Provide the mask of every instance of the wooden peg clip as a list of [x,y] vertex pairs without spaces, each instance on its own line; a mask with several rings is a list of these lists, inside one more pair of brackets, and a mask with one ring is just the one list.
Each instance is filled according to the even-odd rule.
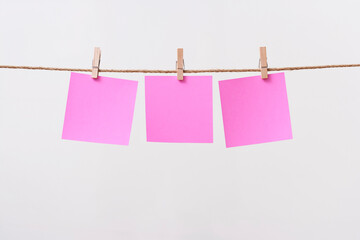
[[94,57],[92,63],[92,78],[96,79],[97,78],[98,78],[100,64],[101,52],[100,48],[99,47],[95,47],[94,50]]
[[177,79],[179,80],[183,80],[184,65],[183,52],[183,48],[178,48],[177,51],[177,60],[176,65],[177,75]]
[[260,47],[260,65],[261,75],[262,79],[267,79],[268,77],[268,65],[267,60],[266,47]]

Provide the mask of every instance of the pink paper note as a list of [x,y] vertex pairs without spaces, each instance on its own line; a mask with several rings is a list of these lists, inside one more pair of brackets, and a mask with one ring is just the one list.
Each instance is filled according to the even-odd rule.
[[275,74],[269,74],[268,79],[263,79],[259,76],[240,78],[236,79],[219,81],[220,94],[225,135],[226,147],[232,147],[253,144],[292,139],[292,133],[284,72]]
[[137,81],[126,80],[100,76],[95,80],[88,74],[71,73],[65,117],[62,138],[64,139],[102,143],[125,145],[129,144],[130,133],[131,129],[137,89]]
[[167,142],[190,143],[213,143],[213,125],[212,80],[212,76],[184,76],[184,80],[177,80],[177,76],[145,76],[145,83],[146,117],[147,141],[152,142]]

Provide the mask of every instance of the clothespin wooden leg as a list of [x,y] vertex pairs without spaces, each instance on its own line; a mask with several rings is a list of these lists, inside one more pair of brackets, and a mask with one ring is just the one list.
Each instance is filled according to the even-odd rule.
[[179,80],[183,80],[184,63],[183,56],[183,48],[178,48],[177,51],[177,64],[176,62],[177,78]]
[[261,75],[262,79],[267,79],[268,77],[268,67],[267,60],[266,47],[260,47],[260,65]]
[[96,79],[97,78],[98,78],[100,64],[101,52],[100,48],[99,47],[95,47],[94,52],[94,57],[92,63],[92,78]]

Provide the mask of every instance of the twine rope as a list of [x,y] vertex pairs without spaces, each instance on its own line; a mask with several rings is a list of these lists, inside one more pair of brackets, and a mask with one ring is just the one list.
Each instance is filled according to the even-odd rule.
[[[93,69],[83,68],[52,67],[34,66],[24,66],[4,65],[0,65],[0,69],[12,69],[35,70],[61,71],[86,72],[91,72]],[[288,67],[268,68],[268,71],[285,71],[306,70],[320,69],[339,68],[343,68],[360,67],[360,64],[340,64],[338,65],[328,65],[308,66]],[[99,69],[99,72],[104,72],[127,73],[160,73],[164,74],[169,73],[177,73],[177,70],[159,70],[137,69]],[[248,69],[204,69],[184,70],[184,73],[210,73],[233,72],[260,72],[260,68],[252,68]]]

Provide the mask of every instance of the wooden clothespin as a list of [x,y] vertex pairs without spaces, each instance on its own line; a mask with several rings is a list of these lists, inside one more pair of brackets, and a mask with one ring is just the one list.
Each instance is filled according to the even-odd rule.
[[96,79],[97,78],[98,78],[100,64],[101,52],[100,48],[99,47],[95,47],[94,50],[94,57],[92,63],[92,78]]
[[268,77],[268,65],[267,60],[266,47],[260,47],[260,65],[261,75],[262,79],[267,79]]
[[184,63],[183,54],[183,48],[178,48],[177,51],[177,60],[176,65],[177,75],[177,79],[179,80],[183,80]]

